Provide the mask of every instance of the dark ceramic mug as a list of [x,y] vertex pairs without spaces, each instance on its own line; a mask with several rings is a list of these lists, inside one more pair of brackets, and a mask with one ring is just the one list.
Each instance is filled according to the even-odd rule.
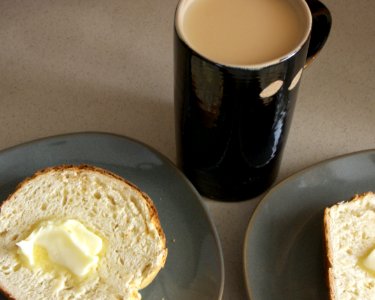
[[259,195],[272,185],[276,178],[288,133],[302,73],[305,67],[312,61],[323,46],[329,34],[331,26],[331,15],[327,8],[318,1],[292,0],[297,2],[307,21],[304,36],[297,47],[282,57],[258,65],[236,66],[223,64],[210,60],[192,49],[181,32],[181,8],[187,0],[181,0],[177,7],[175,18],[174,49],[175,68],[174,73],[175,114],[176,120],[176,141],[178,165],[201,194],[206,197],[228,201],[245,200]]

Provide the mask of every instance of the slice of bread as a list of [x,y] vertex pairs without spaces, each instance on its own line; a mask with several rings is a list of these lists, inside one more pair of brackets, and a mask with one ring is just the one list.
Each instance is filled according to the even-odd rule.
[[[100,168],[86,165],[82,166],[61,166],[44,169],[20,184],[12,195],[1,205],[0,220],[0,290],[13,299],[140,299],[139,290],[147,286],[154,278],[165,263],[167,255],[166,239],[160,224],[156,209],[150,198],[135,186],[119,176]],[[23,263],[16,243],[25,239],[40,222],[50,220],[75,219],[102,238],[105,249],[96,269],[88,276],[81,280],[77,280],[68,272],[47,271],[40,269],[33,269]]]
[[375,272],[365,266],[364,262],[368,256],[375,248],[375,194],[370,192],[353,197],[350,201],[342,202],[325,209],[324,216],[324,230],[327,260],[327,275],[330,295],[330,299],[339,300],[347,300],[352,299],[365,300],[375,299]]

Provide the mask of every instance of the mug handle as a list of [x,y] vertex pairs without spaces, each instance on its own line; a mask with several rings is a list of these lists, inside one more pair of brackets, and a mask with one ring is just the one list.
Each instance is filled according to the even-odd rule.
[[306,0],[311,12],[312,16],[312,25],[310,42],[306,61],[305,68],[309,66],[314,60],[317,56],[320,51],[323,47],[329,35],[332,23],[332,19],[331,14],[327,7],[324,4],[317,0]]

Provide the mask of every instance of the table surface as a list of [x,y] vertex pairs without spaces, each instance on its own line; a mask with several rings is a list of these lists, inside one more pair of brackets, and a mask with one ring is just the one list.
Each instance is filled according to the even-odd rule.
[[[108,0],[52,1],[42,0],[26,1],[1,0],[0,8],[0,150],[23,142],[57,134],[87,131],[105,131],[130,136],[151,146],[175,162],[173,89],[173,16],[177,0]],[[327,44],[316,60],[305,70],[281,168],[277,182],[302,169],[328,158],[365,149],[375,148],[375,62],[374,58],[375,36],[373,17],[375,10],[375,1],[367,0],[328,0],[324,2],[332,12],[333,27]],[[241,202],[225,203],[204,199],[218,230],[224,255],[226,273],[223,299],[247,299],[242,268],[242,253],[244,236],[251,215],[261,197]]]

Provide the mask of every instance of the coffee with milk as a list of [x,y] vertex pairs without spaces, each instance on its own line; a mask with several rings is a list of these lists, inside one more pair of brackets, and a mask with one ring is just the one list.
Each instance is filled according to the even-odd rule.
[[292,0],[191,0],[185,2],[180,11],[178,22],[181,34],[192,49],[209,59],[222,64],[233,65],[248,65],[261,64],[284,56],[298,46],[306,33],[308,25],[305,16],[301,15],[301,11]]

